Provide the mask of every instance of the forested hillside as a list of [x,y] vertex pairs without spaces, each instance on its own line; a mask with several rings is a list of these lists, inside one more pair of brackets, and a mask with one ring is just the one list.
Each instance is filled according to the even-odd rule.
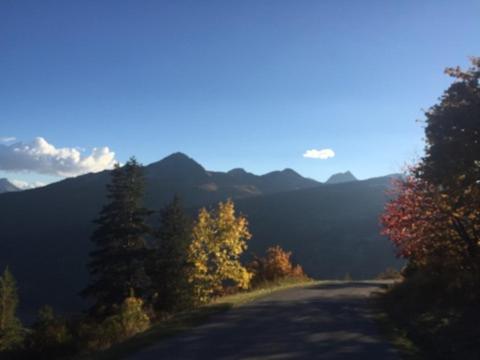
[[342,278],[347,274],[357,279],[366,279],[374,277],[386,267],[400,265],[393,255],[392,247],[379,232],[378,216],[382,211],[387,197],[386,192],[392,182],[393,175],[364,181],[322,186],[314,188],[247,199],[237,201],[237,208],[248,216],[254,237],[250,244],[249,251],[262,252],[269,243],[276,243],[293,250],[296,258],[310,275],[320,278]]

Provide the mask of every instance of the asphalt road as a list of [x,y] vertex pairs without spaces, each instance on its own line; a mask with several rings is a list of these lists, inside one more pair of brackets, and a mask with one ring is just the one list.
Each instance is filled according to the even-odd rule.
[[214,317],[206,324],[165,340],[130,357],[130,359],[150,360],[157,359],[200,359],[204,360],[225,359],[249,359],[273,360],[296,359],[383,359],[388,360],[399,359],[397,352],[379,335],[368,298],[372,293],[381,289],[382,282],[372,281],[368,282],[345,282],[296,288],[278,292],[247,305],[232,310]]

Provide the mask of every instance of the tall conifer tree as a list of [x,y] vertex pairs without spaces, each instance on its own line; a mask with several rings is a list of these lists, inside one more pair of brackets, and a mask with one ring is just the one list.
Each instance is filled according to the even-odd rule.
[[191,287],[188,281],[187,268],[187,250],[191,240],[192,223],[190,218],[185,214],[179,197],[176,194],[173,199],[160,213],[160,226],[156,233],[157,243],[154,259],[153,272],[152,278],[158,296],[156,304],[160,309],[170,311],[190,307],[192,298]]
[[142,206],[144,191],[144,181],[141,165],[132,157],[123,167],[116,166],[112,173],[111,183],[107,185],[107,196],[109,203],[104,206],[95,222],[97,226],[91,239],[97,248],[90,254],[90,261],[88,265],[91,276],[90,285],[81,293],[85,296],[93,298],[96,302],[94,307],[97,311],[108,308],[112,305],[121,303],[132,291],[139,297],[145,296],[150,285],[150,281],[145,270],[145,265],[148,252],[146,244],[146,240],[149,230],[146,220],[150,212]]
[[16,309],[18,305],[18,297],[15,279],[8,268],[6,268],[2,276],[0,276],[0,351],[11,350],[19,346],[23,339],[22,328],[22,324],[16,316]]

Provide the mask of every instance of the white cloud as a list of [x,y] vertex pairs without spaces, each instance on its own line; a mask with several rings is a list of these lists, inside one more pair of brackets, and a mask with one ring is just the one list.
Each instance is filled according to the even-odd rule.
[[324,160],[335,157],[335,153],[332,149],[326,148],[328,149],[320,149],[322,150],[313,149],[307,150],[303,155],[303,157],[308,158],[319,159]]
[[84,156],[77,148],[57,148],[41,137],[37,137],[32,142],[26,143],[19,142],[8,145],[4,145],[0,144],[0,170],[11,171],[29,171],[44,174],[67,177],[70,176],[75,176],[91,172],[98,172],[107,169],[113,168],[115,162],[115,153],[107,147],[97,148],[93,148],[90,155]]
[[14,137],[0,137],[0,143],[9,143],[14,141],[17,139]]
[[44,186],[46,185],[45,183],[37,181],[33,182],[29,182],[21,180],[16,180],[14,179],[9,181],[17,187],[23,190],[27,189],[31,189]]

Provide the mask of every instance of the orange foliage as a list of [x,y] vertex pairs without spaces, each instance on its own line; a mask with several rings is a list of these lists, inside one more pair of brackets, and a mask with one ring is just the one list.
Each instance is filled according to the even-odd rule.
[[250,270],[254,273],[254,277],[253,281],[256,285],[262,282],[267,282],[276,281],[283,278],[292,277],[305,277],[304,271],[300,265],[293,265],[290,258],[293,253],[283,250],[279,245],[267,249],[265,257],[261,258],[256,257],[248,266]]

